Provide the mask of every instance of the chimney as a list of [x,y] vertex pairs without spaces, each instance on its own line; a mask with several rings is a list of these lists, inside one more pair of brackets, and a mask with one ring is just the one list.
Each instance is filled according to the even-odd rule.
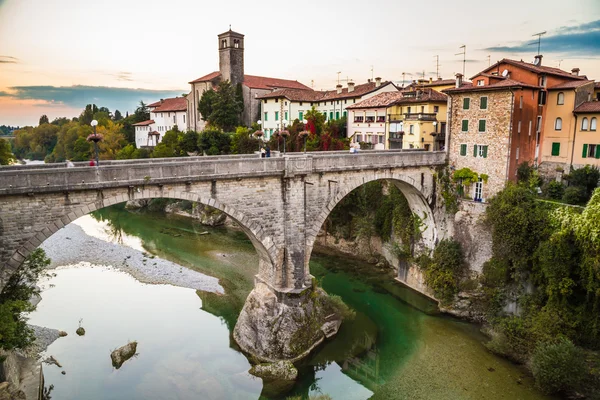
[[160,99],[160,100],[161,105],[164,101],[164,99]]
[[574,68],[571,70],[571,74],[574,76],[579,76],[580,69],[578,68]]
[[369,83],[371,83],[371,79],[370,78],[366,81]]
[[437,80],[440,81],[442,80],[442,77],[438,77]]
[[343,85],[339,84],[337,85],[336,86],[337,94],[341,94],[342,92],[342,86]]
[[459,73],[457,73],[456,76],[456,82],[455,87],[459,89],[462,84],[462,81],[463,75]]
[[348,92],[353,92],[354,90],[355,83],[353,82],[348,82]]
[[375,80],[375,85],[376,87],[380,87],[381,85],[381,79],[380,77],[376,77]]
[[541,66],[542,64],[542,57],[544,56],[540,55],[536,55],[535,58],[535,63],[533,63],[537,66]]
[[429,83],[432,83],[433,81],[432,77],[429,78]]

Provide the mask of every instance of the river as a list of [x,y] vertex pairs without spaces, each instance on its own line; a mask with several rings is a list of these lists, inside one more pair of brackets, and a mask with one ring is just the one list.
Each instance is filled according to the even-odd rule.
[[[354,320],[344,322],[337,336],[299,366],[300,377],[293,389],[284,396],[271,396],[260,380],[247,373],[250,364],[231,339],[231,332],[257,270],[258,258],[250,242],[243,233],[226,228],[206,228],[187,218],[154,213],[127,212],[122,206],[113,206],[76,221],[88,235],[141,250],[218,278],[225,295],[166,285],[145,284],[109,265],[76,264],[62,266],[52,271],[53,276],[40,282],[43,292],[38,309],[30,315],[30,323],[65,330],[69,335],[54,342],[45,352],[59,360],[63,368],[45,364],[46,385],[53,385],[52,399],[259,399],[328,394],[334,399],[544,399],[523,369],[490,353],[483,344],[485,339],[475,326],[437,314],[435,305],[421,295],[393,282],[388,273],[376,270],[371,265],[339,256],[313,254],[310,269],[327,293],[339,295],[356,313]],[[138,341],[138,354],[117,370],[111,366],[110,352],[132,340]],[[85,336],[79,337],[74,332],[80,324],[87,330]]]

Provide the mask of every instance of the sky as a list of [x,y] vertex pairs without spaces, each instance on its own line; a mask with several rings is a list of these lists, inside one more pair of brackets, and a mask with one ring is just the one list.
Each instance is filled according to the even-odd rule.
[[472,76],[492,63],[503,58],[532,60],[537,51],[536,33],[546,31],[541,40],[542,64],[568,70],[577,67],[591,79],[600,80],[600,0],[505,0],[493,3],[470,0],[430,0],[426,2],[397,0],[345,1],[306,0],[298,2],[231,0],[225,3],[202,0],[104,0],[95,2],[78,0],[0,0],[0,125],[36,125],[42,113],[51,118],[77,116],[88,102],[130,113],[141,100],[151,102],[189,92],[188,82],[218,69],[218,34],[231,29],[245,35],[245,74],[297,80],[316,89],[334,89],[339,76],[344,87],[348,78],[359,84],[374,76],[400,83],[421,77],[436,77],[436,56],[439,56],[439,75],[450,79],[463,68],[461,46],[466,45],[466,76]]

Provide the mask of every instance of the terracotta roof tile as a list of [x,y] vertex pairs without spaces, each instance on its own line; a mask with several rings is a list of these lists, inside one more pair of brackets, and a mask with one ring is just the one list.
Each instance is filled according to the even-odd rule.
[[192,83],[204,82],[211,81],[221,76],[221,73],[218,71],[216,71],[211,73],[187,83],[193,84]]
[[600,101],[589,101],[583,103],[576,108],[575,108],[574,112],[577,113],[600,113]]
[[447,93],[454,93],[476,91],[506,90],[513,87],[541,88],[538,86],[531,85],[510,79],[506,79],[490,85],[477,86],[472,84],[463,86],[459,88],[450,88],[442,90],[442,92]]
[[156,122],[153,120],[147,120],[131,125],[134,126],[145,126],[150,125]]
[[480,72],[484,73],[492,70],[497,68],[499,64],[505,63],[509,64],[529,70],[534,72],[542,74],[542,73],[565,77],[575,80],[583,80],[587,78],[584,76],[579,76],[573,75],[566,71],[560,69],[541,65],[537,66],[531,63],[520,61],[508,59],[502,59],[502,60]]
[[281,79],[277,78],[264,77],[249,75],[244,75],[244,85],[251,88],[262,89],[269,89],[284,88],[299,89],[310,90],[310,88],[299,82],[294,80]]
[[284,97],[291,101],[310,101],[314,102],[325,101],[330,101],[348,98],[357,98],[380,89],[393,83],[389,82],[382,82],[378,88],[375,82],[370,82],[360,85],[356,85],[353,91],[348,92],[348,88],[344,88],[341,93],[337,94],[337,90],[323,91],[314,91],[311,89],[304,90],[282,89],[277,90],[258,97],[259,99],[280,98]]
[[427,87],[450,85],[455,83],[455,79],[437,79],[439,80],[434,80],[431,82],[428,81],[423,83],[413,82],[406,86],[406,88],[410,88],[418,86]]
[[376,108],[382,107],[386,107],[390,106],[395,103],[402,98],[403,94],[399,91],[395,92],[385,92],[381,93],[352,105],[347,106],[346,109]]
[[592,83],[594,81],[588,80],[576,80],[574,81],[569,81],[556,85],[552,87],[548,88],[549,90],[560,89],[572,89]]
[[447,102],[447,95],[431,89],[425,89],[423,90],[414,90],[399,92],[384,92],[347,107],[347,109],[373,108],[384,107],[388,107],[395,104],[406,104],[426,102]]
[[[158,102],[158,106],[151,111],[153,112],[166,112],[187,111],[187,103],[186,98],[182,97],[177,97],[175,98],[171,98],[162,100]],[[155,104],[157,103],[152,103]]]

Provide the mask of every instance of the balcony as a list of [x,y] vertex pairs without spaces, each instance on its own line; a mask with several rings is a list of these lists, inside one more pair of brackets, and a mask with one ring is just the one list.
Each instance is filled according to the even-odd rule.
[[437,120],[436,115],[436,113],[405,113],[404,115],[404,119],[406,120],[419,121],[435,121]]
[[404,115],[402,114],[388,114],[388,121],[391,122],[400,122],[404,120]]

